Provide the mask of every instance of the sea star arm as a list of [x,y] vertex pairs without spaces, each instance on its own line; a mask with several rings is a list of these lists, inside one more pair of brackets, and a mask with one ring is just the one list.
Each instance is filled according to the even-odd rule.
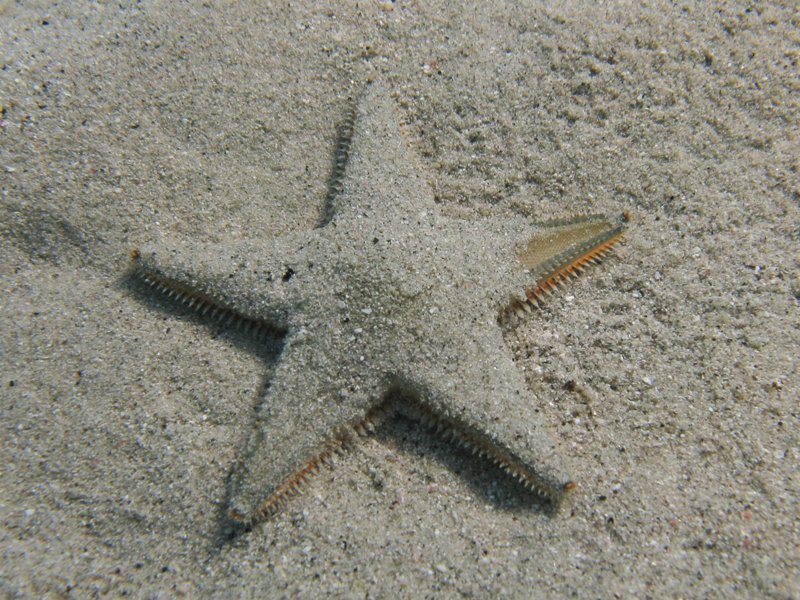
[[615,219],[600,215],[586,215],[571,218],[555,220],[537,224],[531,234],[525,236],[517,245],[516,255],[526,272],[525,297],[513,300],[509,308],[519,314],[537,305],[544,295],[549,295],[555,287],[582,273],[585,267],[598,263],[621,238],[626,228],[627,215]]
[[384,219],[391,213],[400,218],[413,218],[419,212],[434,210],[435,204],[429,186],[422,176],[413,153],[409,152],[407,141],[398,122],[395,108],[387,92],[379,84],[373,83],[365,88],[356,105],[351,139],[347,143],[341,177],[337,175],[336,194],[332,199],[332,222],[371,218],[378,214]]
[[373,422],[383,414],[381,400],[384,390],[379,381],[363,377],[357,385],[343,386],[338,378],[351,369],[345,356],[336,361],[327,360],[320,354],[318,341],[313,333],[300,331],[288,334],[280,362],[259,407],[257,421],[234,476],[228,514],[235,522],[248,525],[271,515],[283,505],[285,501],[300,492],[305,481],[354,437],[372,428]]
[[236,244],[159,243],[146,245],[131,252],[133,272],[147,283],[204,314],[209,314],[225,322],[238,323],[248,328],[284,331],[289,327],[290,309],[300,286],[292,281],[295,271],[302,262],[302,249],[310,233],[288,236],[265,242],[248,242]]
[[558,449],[546,432],[545,424],[533,415],[536,404],[516,366],[506,355],[503,338],[496,329],[474,327],[460,332],[459,352],[443,360],[428,361],[421,367],[405,373],[402,379],[408,394],[418,400],[399,407],[401,412],[409,412],[411,417],[416,416],[468,448],[493,462],[542,498],[557,504],[574,485]]

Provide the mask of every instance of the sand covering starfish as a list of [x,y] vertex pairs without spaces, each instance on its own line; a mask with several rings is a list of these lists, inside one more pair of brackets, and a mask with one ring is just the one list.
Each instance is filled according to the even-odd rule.
[[441,213],[404,140],[388,95],[378,84],[370,84],[359,99],[339,151],[328,216],[319,228],[232,245],[191,242],[145,246],[132,252],[134,271],[148,283],[206,314],[259,331],[277,331],[284,335],[282,355],[261,402],[249,445],[235,470],[228,513],[234,521],[248,525],[277,511],[332,454],[387,415],[401,410],[489,459],[545,499],[557,504],[574,485],[557,449],[530,408],[535,401],[505,347],[499,320],[529,311],[545,293],[598,259],[619,239],[625,227],[623,220],[594,216],[539,223],[514,215],[475,220],[449,218]]

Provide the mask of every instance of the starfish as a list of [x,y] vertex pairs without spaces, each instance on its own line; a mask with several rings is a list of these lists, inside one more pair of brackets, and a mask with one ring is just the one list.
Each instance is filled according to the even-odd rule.
[[387,93],[375,83],[367,85],[346,125],[344,139],[339,147],[326,219],[318,228],[235,244],[188,243],[147,245],[131,252],[134,272],[151,286],[206,314],[257,332],[278,332],[285,340],[276,371],[262,398],[249,444],[234,469],[228,515],[236,523],[248,526],[275,513],[327,460],[388,415],[398,412],[411,416],[488,459],[556,507],[566,493],[575,486],[555,444],[530,409],[534,399],[504,345],[502,324],[532,310],[544,296],[603,257],[625,230],[624,219],[594,215],[537,223],[516,215],[473,220],[450,218],[441,213],[406,144]]

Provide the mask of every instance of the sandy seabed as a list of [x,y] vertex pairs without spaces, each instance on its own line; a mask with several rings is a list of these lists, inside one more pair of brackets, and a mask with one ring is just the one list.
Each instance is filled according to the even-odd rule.
[[[797,597],[800,593],[799,458],[800,136],[800,21],[793,3],[629,3],[405,2],[390,3],[115,3],[0,3],[0,236],[1,471],[0,476],[0,591],[10,597],[173,596],[258,597]],[[228,480],[280,352],[280,343],[257,345],[139,288],[125,276],[131,248],[157,238],[227,240],[272,236],[315,226],[324,207],[338,127],[365,81],[378,78],[392,91],[410,143],[444,213],[469,219],[514,212],[541,220],[578,213],[631,211],[633,221],[618,254],[507,334],[508,350],[525,376],[536,403],[579,486],[556,514],[541,508],[496,469],[401,418],[391,420],[319,476],[277,516],[232,539],[225,525]]]

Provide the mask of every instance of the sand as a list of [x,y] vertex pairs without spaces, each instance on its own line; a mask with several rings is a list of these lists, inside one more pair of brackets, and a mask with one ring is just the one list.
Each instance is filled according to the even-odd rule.
[[[798,16],[791,4],[616,5],[507,3],[396,3],[157,4],[0,3],[0,191],[0,354],[1,360],[0,589],[6,596],[277,597],[794,597],[800,596],[798,382],[800,274]],[[545,511],[497,470],[402,418],[393,419],[326,470],[274,518],[232,539],[224,523],[229,476],[280,352],[194,317],[125,277],[130,249],[157,237],[237,241],[311,228],[324,208],[338,127],[365,81],[375,77],[389,88],[442,212],[472,220],[510,212],[541,219],[587,212],[631,212],[633,220],[618,254],[507,334],[507,344],[537,401],[529,410],[545,420],[579,485],[558,513]]]

